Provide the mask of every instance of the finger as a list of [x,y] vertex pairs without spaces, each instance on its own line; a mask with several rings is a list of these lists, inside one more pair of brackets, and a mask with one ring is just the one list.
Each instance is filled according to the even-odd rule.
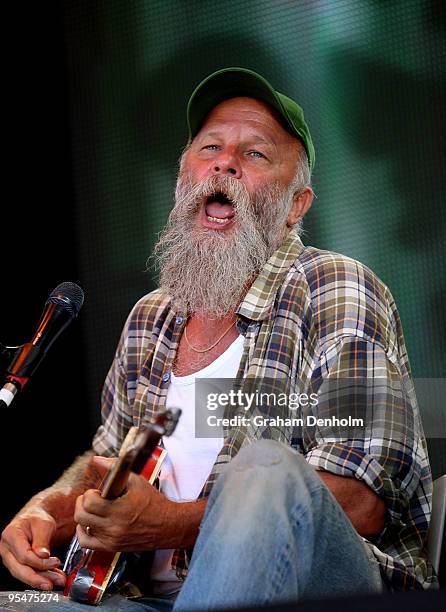
[[45,558],[50,558],[50,542],[55,530],[54,524],[47,521],[35,521],[31,523],[32,550],[40,557]]
[[97,490],[89,489],[77,500],[75,508],[75,521],[82,523],[82,519],[78,520],[77,518],[77,514],[88,513],[86,514],[95,515],[99,517],[107,517],[110,513],[112,505],[111,500],[106,500],[102,498]]
[[12,555],[20,563],[18,564],[26,565],[38,570],[46,570],[60,565],[60,560],[56,557],[41,558],[32,548],[28,538],[22,530],[11,526],[5,534],[4,539],[5,546]]
[[50,572],[44,572],[40,573],[35,571],[32,567],[22,564],[16,560],[16,558],[8,551],[3,554],[3,561],[5,565],[14,577],[32,587],[43,590],[53,590],[54,584]]
[[108,458],[99,456],[95,456],[91,458],[91,462],[101,475],[103,477],[108,474],[108,473],[112,468],[115,462],[116,462],[116,458]]
[[[91,527],[90,535],[87,534],[85,528],[80,525],[78,525],[76,529],[76,535],[80,545],[84,548],[95,550],[101,550],[112,551],[113,549],[110,545],[103,542],[95,533],[93,527]],[[98,533],[98,527],[96,527],[96,533]]]
[[90,527],[91,533],[95,533],[99,538],[103,532],[110,528],[110,520],[109,518],[86,512],[83,507],[83,499],[79,498],[77,499],[74,517],[75,522],[78,523],[76,530],[78,539],[82,547],[87,548],[96,548],[98,543],[98,539],[90,537],[87,533],[87,527]]
[[51,570],[44,572],[37,572],[41,577],[45,579],[49,579],[54,586],[64,587],[66,582],[66,576],[62,570],[54,569],[56,570]]
[[85,537],[90,538],[93,533],[100,537],[106,531],[110,524],[103,521],[105,520],[99,520],[93,515],[92,515],[88,518],[79,523],[76,528],[76,533],[79,533]]
[[104,457],[99,455],[95,455],[91,458],[91,462],[98,467],[103,467],[105,470],[105,468],[109,470],[112,468],[115,463],[117,459],[116,457]]

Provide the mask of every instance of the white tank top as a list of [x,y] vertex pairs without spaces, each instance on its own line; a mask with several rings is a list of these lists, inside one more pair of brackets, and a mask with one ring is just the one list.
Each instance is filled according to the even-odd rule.
[[[213,362],[201,370],[188,376],[179,377],[172,374],[165,407],[180,407],[182,413],[176,428],[171,436],[163,438],[164,447],[167,451],[167,456],[162,465],[160,476],[160,489],[170,499],[176,501],[189,501],[196,500],[214,464],[223,443],[223,438],[195,438],[195,378],[235,378],[238,370],[243,350],[244,336],[240,336]],[[171,568],[173,550],[160,550],[155,552],[151,573],[151,577],[155,594],[166,594],[178,589],[178,580],[175,573]]]

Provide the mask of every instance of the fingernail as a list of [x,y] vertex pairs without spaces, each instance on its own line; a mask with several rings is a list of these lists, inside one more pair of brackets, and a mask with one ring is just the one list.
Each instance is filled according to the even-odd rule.
[[39,551],[43,554],[47,554],[49,557],[50,553],[49,549],[45,547],[41,547],[40,549],[39,547]]
[[48,583],[41,583],[39,587],[42,590],[52,590],[52,584]]
[[42,561],[47,565],[45,566],[49,566],[54,567],[60,565],[60,560],[56,557],[51,557]]

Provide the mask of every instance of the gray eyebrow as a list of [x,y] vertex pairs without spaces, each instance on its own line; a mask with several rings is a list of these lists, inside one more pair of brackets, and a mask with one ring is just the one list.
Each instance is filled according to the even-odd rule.
[[[261,136],[257,134],[253,133],[247,135],[247,136],[244,140],[261,143],[271,146],[275,146],[275,142],[271,141],[265,139]],[[221,137],[221,132],[213,130],[212,131],[203,133],[203,136],[210,137]]]

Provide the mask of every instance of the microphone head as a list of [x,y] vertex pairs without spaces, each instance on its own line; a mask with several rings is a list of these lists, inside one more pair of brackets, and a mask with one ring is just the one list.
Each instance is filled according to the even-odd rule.
[[53,303],[68,311],[73,317],[77,316],[84,302],[84,292],[77,284],[70,282],[63,282],[56,287],[51,293],[47,299],[46,304]]

